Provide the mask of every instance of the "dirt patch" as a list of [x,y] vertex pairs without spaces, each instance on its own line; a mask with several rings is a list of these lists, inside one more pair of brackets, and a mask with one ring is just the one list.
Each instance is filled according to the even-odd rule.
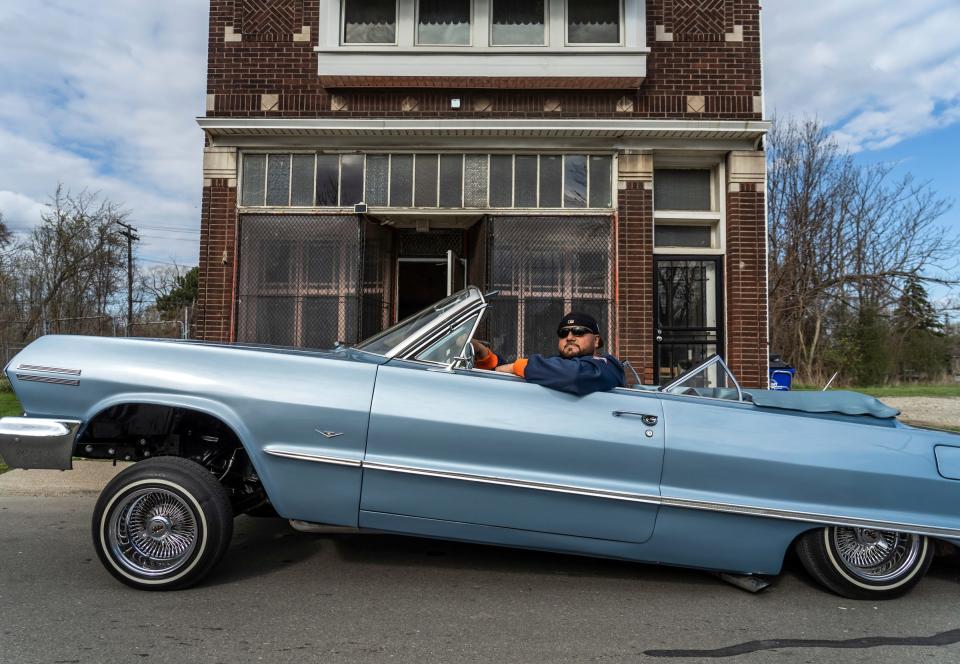
[[887,397],[881,398],[882,402],[902,411],[899,419],[906,421],[919,422],[931,425],[960,428],[960,398],[908,397]]

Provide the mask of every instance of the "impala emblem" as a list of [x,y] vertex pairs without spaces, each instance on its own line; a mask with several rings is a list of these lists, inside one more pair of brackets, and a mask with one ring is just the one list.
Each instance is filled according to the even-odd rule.
[[330,439],[344,435],[343,433],[339,432],[329,431],[325,431],[318,429],[314,430],[323,436],[328,439]]

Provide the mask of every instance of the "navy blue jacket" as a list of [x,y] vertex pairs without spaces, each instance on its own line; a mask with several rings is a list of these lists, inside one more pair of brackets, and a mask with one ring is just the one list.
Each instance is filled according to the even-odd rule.
[[527,381],[550,388],[579,396],[583,396],[598,391],[605,391],[624,385],[624,368],[620,361],[608,353],[600,357],[589,356],[566,358],[559,356],[546,357],[536,354],[529,357],[526,366],[523,370],[523,376]]

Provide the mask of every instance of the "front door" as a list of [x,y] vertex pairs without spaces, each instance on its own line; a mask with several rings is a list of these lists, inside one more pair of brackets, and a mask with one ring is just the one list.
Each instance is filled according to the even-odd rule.
[[655,260],[655,334],[654,345],[655,373],[658,384],[665,384],[714,354],[723,355],[723,331],[721,258],[685,257],[662,257]]
[[397,321],[402,320],[466,287],[466,261],[452,251],[447,251],[445,256],[421,258],[398,258],[397,283]]
[[379,368],[370,419],[361,502],[361,526],[365,515],[387,514],[615,541],[644,542],[651,536],[656,520],[664,444],[661,404],[659,397],[620,389],[579,398],[509,376],[474,370],[446,370],[417,362],[396,360]]

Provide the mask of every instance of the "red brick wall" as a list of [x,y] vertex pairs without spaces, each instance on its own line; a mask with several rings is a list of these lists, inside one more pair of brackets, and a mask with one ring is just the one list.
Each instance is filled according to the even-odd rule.
[[653,308],[653,192],[645,187],[645,182],[633,180],[622,183],[627,188],[619,190],[617,221],[618,262],[617,271],[619,346],[617,351],[621,359],[629,360],[645,384],[654,383],[652,314]]
[[726,284],[727,360],[732,371],[746,387],[767,387],[766,369],[768,357],[767,324],[765,197],[763,183],[745,183],[740,185],[740,191],[727,193],[727,247],[725,273]]
[[[455,93],[463,99],[462,111],[449,109],[450,90],[425,89],[420,84],[411,92],[409,81],[384,77],[376,82],[383,90],[361,89],[360,81],[342,81],[357,84],[357,88],[324,89],[317,71],[317,56],[313,50],[320,27],[317,0],[211,0],[208,69],[208,93],[216,95],[212,116],[229,117],[403,116],[408,117],[604,117],[760,119],[753,109],[753,97],[760,94],[759,0],[725,0],[713,14],[699,9],[699,0],[647,0],[648,70],[646,81],[637,89],[590,91],[569,89],[586,85],[567,82],[566,90],[474,90],[469,79],[447,83],[464,85]],[[279,106],[270,112],[261,110],[260,94],[279,94]],[[705,107],[702,113],[688,113],[688,95],[704,96]],[[311,40],[294,43],[293,32],[302,26],[311,26]],[[402,100],[414,93],[420,105],[416,111],[402,111]],[[634,99],[633,112],[617,112],[617,102],[625,96]],[[481,97],[492,101],[491,111],[475,112],[474,101]],[[656,41],[656,25],[673,32],[673,41]],[[743,26],[743,41],[724,41],[737,24]],[[345,110],[332,111],[330,96],[335,94],[343,98]],[[545,103],[551,99],[559,100],[561,111],[545,111]],[[225,41],[226,26],[242,36],[240,41]]]
[[237,222],[238,222],[236,187],[228,186],[227,179],[216,179],[203,189],[200,252],[200,272],[198,302],[197,310],[195,314],[196,326],[195,334],[197,338],[210,341],[232,342],[231,331],[234,308]]

